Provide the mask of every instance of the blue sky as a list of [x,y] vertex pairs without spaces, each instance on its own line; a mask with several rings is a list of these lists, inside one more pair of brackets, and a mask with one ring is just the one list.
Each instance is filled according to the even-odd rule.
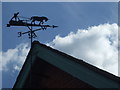
[[[99,3],[101,2],[95,3],[91,3],[93,2],[87,3],[51,3],[53,2],[47,3],[15,3],[9,2],[11,3],[3,3],[3,42],[3,50],[7,50],[8,48],[12,48],[14,47],[21,42],[21,39],[23,42],[23,38],[26,39],[27,42],[28,38],[23,36],[22,38],[17,38],[17,32],[21,31],[25,31],[29,30],[25,27],[19,27],[11,28],[13,27],[8,28],[6,27],[6,23],[8,23],[14,13],[19,11],[20,12],[20,16],[30,17],[34,15],[45,16],[46,16],[51,19],[50,20],[48,23],[52,25],[53,24],[57,25],[60,27],[57,29],[52,29],[44,31],[39,32],[38,37],[39,35],[39,40],[42,42],[51,41],[55,36],[55,35],[59,34],[63,36],[67,35],[70,31],[76,30],[79,28],[86,28],[90,26],[97,25],[104,23],[108,23],[106,22],[112,23],[116,22],[117,24],[117,13],[116,15],[117,9],[117,3]],[[6,41],[11,41],[9,47],[6,43]]]
[[[109,23],[110,24],[117,23],[118,18],[117,17],[117,10],[118,12],[117,2],[115,3],[111,2],[103,2],[105,3],[99,2],[56,2],[39,2],[35,3],[31,2],[15,2],[17,3],[9,2],[3,2],[2,5],[2,17],[3,21],[2,28],[2,43],[3,47],[2,50],[3,52],[7,52],[8,49],[12,49],[16,48],[16,46],[22,43],[30,43],[30,40],[29,40],[27,35],[23,35],[23,36],[19,38],[16,36],[18,36],[17,32],[24,31],[28,31],[27,27],[6,27],[6,25],[9,21],[15,12],[20,12],[19,16],[30,17],[36,15],[41,16],[45,16],[49,18],[50,19],[46,24],[54,25],[58,25],[60,27],[54,29],[50,28],[44,31],[41,31],[37,32],[38,37],[34,40],[38,40],[42,43],[48,43],[53,41],[57,35],[63,37],[67,36],[70,32],[72,32],[76,33],[78,29],[86,29],[89,27],[93,26],[97,26],[101,24]],[[3,88],[11,88],[13,85],[18,74],[18,70],[13,73],[12,72],[11,68],[10,70],[2,72],[3,76]],[[12,65],[10,64],[11,66],[8,67],[12,67]]]

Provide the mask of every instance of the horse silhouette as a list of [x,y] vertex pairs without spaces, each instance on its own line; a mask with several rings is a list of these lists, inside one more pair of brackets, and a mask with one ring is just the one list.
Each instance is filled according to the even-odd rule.
[[35,16],[33,16],[29,19],[32,20],[32,23],[33,21],[35,25],[35,21],[39,21],[39,25],[44,23],[45,22],[49,21],[48,20],[48,18],[43,16],[41,17]]

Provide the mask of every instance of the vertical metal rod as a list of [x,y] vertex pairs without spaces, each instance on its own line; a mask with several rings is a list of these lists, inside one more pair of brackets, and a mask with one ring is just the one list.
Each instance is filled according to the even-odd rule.
[[26,27],[28,27],[30,31],[30,35],[31,43],[31,48],[32,46],[32,40],[33,42],[32,37],[33,39],[32,32],[33,34],[32,29],[32,25],[31,28],[28,26]]

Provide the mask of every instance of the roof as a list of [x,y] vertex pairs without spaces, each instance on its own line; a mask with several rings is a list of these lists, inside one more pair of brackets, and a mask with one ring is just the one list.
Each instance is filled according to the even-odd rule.
[[32,54],[32,64],[36,59],[36,57],[38,57],[52,65],[68,73],[74,77],[92,86],[96,88],[119,88],[120,86],[120,78],[112,74],[98,68],[87,63],[82,60],[78,59],[64,53],[52,48],[38,42],[39,41],[35,41],[32,43],[32,47],[30,51],[22,68],[19,74],[15,84],[14,87],[15,88],[19,88],[23,87],[24,84],[26,79],[27,79],[28,75],[30,71],[31,62],[30,61],[31,57],[30,57]]
[[23,88],[93,88],[93,89],[95,88],[90,85],[80,80],[75,77],[74,77],[68,73],[58,68],[51,64],[50,64],[44,60],[38,57],[37,59],[36,57],[36,59],[33,65],[32,64],[31,72],[25,81],[24,86],[23,84]]

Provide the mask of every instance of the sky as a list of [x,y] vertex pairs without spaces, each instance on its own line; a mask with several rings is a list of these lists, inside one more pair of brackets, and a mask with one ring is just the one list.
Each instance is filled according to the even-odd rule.
[[12,88],[18,75],[21,68],[28,53],[30,48],[30,41],[28,37],[28,35],[22,35],[24,36],[18,38],[18,32],[22,31],[20,32],[28,31],[28,27],[6,27],[6,26],[13,15],[14,13],[19,12],[19,16],[27,17],[29,18],[32,16],[45,16],[49,18],[49,21],[45,23],[47,24],[60,26],[59,27],[54,29],[50,28],[46,30],[37,32],[36,33],[38,37],[34,39],[39,41],[42,43],[66,53],[72,56],[83,60],[88,63],[100,68],[106,71],[118,76],[118,23],[118,3],[116,2],[15,2],[3,2],[2,5],[2,51],[0,51],[0,55],[2,52],[2,61],[0,61],[2,64],[0,71],[1,73],[2,71],[2,87],[5,88]]

